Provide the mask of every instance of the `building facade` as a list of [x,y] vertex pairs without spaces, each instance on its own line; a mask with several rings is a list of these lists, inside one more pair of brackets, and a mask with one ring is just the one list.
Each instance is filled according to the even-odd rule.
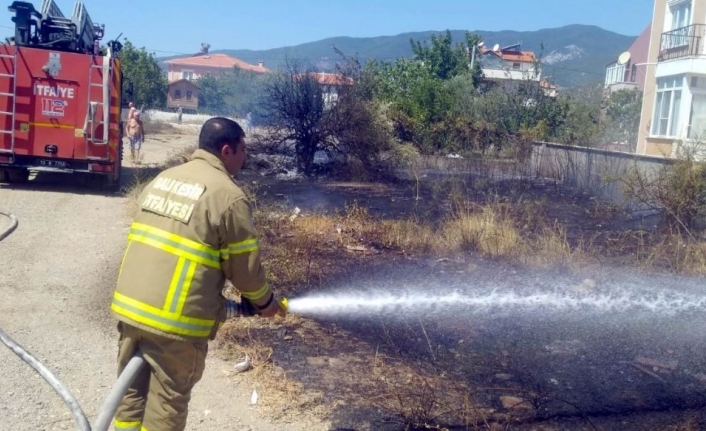
[[167,72],[168,82],[174,82],[183,79],[192,81],[208,74],[217,74],[237,68],[257,73],[270,73],[269,69],[267,69],[261,61],[258,65],[253,65],[231,56],[219,53],[211,54],[205,52],[189,57],[178,58],[165,61],[167,68]]
[[650,23],[635,41],[622,56],[606,66],[606,72],[604,86],[605,96],[608,96],[611,92],[623,89],[635,89],[640,91],[644,91],[651,35],[652,26]]
[[186,112],[196,112],[199,106],[199,89],[195,83],[186,79],[182,79],[168,84],[167,109],[175,110],[181,107]]
[[706,0],[656,0],[654,6],[650,43],[643,96],[643,103],[637,149],[638,154],[668,157],[676,157],[686,150],[701,152],[706,139]]
[[480,60],[485,80],[499,82],[511,80],[514,81],[527,80],[540,82],[541,78],[541,69],[533,52],[529,51],[522,51],[520,43],[506,47],[500,48],[498,44],[491,49],[482,46],[480,53]]

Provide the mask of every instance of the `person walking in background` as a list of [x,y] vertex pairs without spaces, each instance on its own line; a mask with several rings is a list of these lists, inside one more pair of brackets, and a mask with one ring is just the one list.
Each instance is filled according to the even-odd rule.
[[182,121],[183,110],[181,106],[179,104],[177,111],[177,120],[180,125]]
[[139,163],[141,146],[144,141],[145,134],[144,131],[144,125],[141,119],[141,115],[139,111],[135,111],[131,118],[128,121],[125,127],[125,134],[128,138],[130,147],[132,163]]

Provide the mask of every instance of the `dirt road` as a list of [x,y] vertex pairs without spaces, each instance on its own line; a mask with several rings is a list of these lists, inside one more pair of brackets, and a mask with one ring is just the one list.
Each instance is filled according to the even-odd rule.
[[[115,322],[109,312],[109,303],[128,229],[127,199],[120,196],[106,196],[68,183],[65,177],[58,176],[64,185],[51,184],[58,178],[46,176],[19,187],[0,184],[0,208],[13,213],[19,218],[19,228],[0,244],[0,326],[54,372],[71,390],[90,419],[94,419],[115,378],[116,338]],[[249,407],[251,390],[246,382],[228,376],[233,366],[210,355],[203,380],[196,387],[191,405],[188,430],[239,430],[246,431],[320,429],[310,424],[276,424],[258,416],[257,407]],[[43,379],[4,346],[0,346],[0,430],[53,430],[76,429],[69,411]],[[193,136],[177,139],[152,139],[145,143],[146,161],[155,163],[170,150],[194,141]]]

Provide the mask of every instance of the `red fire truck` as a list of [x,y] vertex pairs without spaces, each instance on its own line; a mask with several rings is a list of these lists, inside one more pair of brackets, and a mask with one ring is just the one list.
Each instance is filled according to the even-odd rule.
[[115,56],[123,46],[116,40],[100,45],[105,26],[94,24],[81,1],[76,1],[72,17],[65,17],[53,0],[45,0],[38,12],[30,2],[16,1],[8,8],[14,15],[15,35],[0,45],[0,182],[23,182],[28,180],[31,171],[47,171],[81,175],[99,180],[104,186],[117,186],[119,182],[122,153],[122,132],[123,82],[119,59]]

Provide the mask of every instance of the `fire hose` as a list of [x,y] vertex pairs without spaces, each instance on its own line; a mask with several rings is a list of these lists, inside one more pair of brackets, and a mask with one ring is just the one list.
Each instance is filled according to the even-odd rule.
[[[25,362],[31,366],[55,391],[70,410],[79,431],[107,431],[122,399],[139,372],[146,363],[142,353],[138,351],[131,359],[111,389],[102,406],[96,418],[95,425],[91,426],[79,403],[64,384],[45,366],[8,335],[5,331],[0,328],[0,341]],[[8,237],[18,226],[18,220],[14,215],[0,211],[0,216],[9,219],[10,223],[6,228],[0,228],[0,242]],[[257,314],[252,305],[244,300],[239,303],[234,303],[237,308],[236,315],[245,317]],[[284,298],[279,300],[282,306],[287,307],[287,300]]]

